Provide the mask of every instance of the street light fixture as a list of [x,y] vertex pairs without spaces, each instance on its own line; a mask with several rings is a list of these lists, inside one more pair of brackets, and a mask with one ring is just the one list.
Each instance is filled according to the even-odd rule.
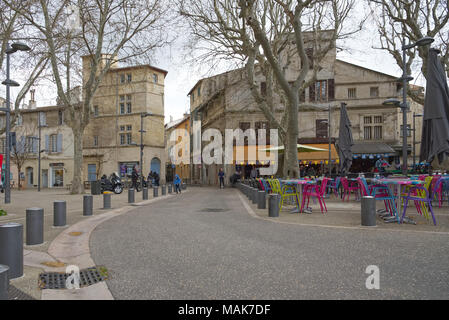
[[408,153],[407,134],[407,112],[408,108],[407,97],[407,86],[409,81],[413,80],[413,76],[407,75],[406,65],[406,50],[413,48],[417,46],[424,46],[429,45],[435,40],[432,38],[427,36],[418,40],[414,43],[408,44],[405,43],[405,37],[403,40],[402,50],[403,55],[402,59],[403,65],[403,74],[401,78],[397,79],[398,82],[402,82],[403,86],[403,90],[402,103],[396,99],[388,99],[382,104],[387,105],[393,105],[401,107],[403,115],[403,137],[402,156],[403,156],[402,173],[407,176],[408,170],[408,164],[407,157]]
[[16,87],[20,85],[17,82],[11,79],[10,78],[10,55],[18,51],[29,51],[32,49],[25,44],[20,42],[14,42],[11,47],[7,42],[6,57],[6,80],[2,82],[6,87],[6,108],[1,108],[0,111],[6,112],[6,126],[5,130],[6,138],[6,146],[5,150],[6,154],[5,169],[5,203],[11,203],[10,175],[10,143],[11,139],[10,134],[10,111],[11,113],[10,104],[10,87]]

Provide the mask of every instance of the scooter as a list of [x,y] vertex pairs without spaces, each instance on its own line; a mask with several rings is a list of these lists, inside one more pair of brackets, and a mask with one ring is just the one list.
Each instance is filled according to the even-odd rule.
[[111,191],[115,193],[116,194],[121,194],[123,191],[123,186],[120,178],[117,173],[112,173],[108,180],[105,174],[101,179],[101,193],[105,192],[106,191]]

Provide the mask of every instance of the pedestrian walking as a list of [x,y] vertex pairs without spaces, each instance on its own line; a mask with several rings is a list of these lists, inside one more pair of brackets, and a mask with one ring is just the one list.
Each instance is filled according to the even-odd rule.
[[181,186],[180,188],[182,181],[178,174],[175,174],[174,184],[175,188],[175,191],[178,195],[178,190],[180,194],[181,192]]
[[223,170],[223,168],[220,168],[218,175],[220,183],[220,190],[222,187],[223,189],[225,185],[224,184],[224,180],[225,174]]

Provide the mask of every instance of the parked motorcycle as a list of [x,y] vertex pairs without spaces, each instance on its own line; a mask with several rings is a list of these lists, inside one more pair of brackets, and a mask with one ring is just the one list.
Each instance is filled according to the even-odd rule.
[[117,173],[112,173],[108,180],[107,175],[103,175],[103,176],[100,181],[101,181],[101,193],[105,192],[106,191],[111,191],[115,193],[116,194],[121,194],[123,191],[123,186],[120,178]]

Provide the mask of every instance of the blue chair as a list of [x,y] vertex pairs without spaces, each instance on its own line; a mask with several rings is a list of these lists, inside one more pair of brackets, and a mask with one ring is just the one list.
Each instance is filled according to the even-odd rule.
[[327,188],[327,194],[329,195],[333,189],[334,194],[338,197],[338,193],[340,185],[340,177],[338,177],[333,181],[328,181]]

